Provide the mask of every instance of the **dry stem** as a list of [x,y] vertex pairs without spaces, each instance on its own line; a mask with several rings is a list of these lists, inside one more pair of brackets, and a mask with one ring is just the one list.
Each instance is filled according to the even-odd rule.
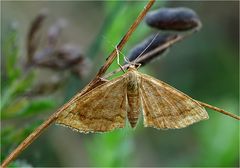
[[[7,167],[8,164],[12,161],[25,149],[47,128],[57,119],[58,114],[62,112],[63,107],[53,114],[43,123],[25,139],[2,163],[1,167]],[[150,0],[148,3],[141,12],[130,28],[117,46],[118,50],[121,50],[127,42],[139,24],[142,20],[153,4],[154,4],[155,0]],[[117,54],[115,48],[107,59],[105,63],[101,68],[94,79],[78,94],[82,95],[90,90],[100,82],[99,78],[105,73],[110,66],[114,60]],[[67,102],[64,106],[66,107],[66,104],[68,104]]]
[[215,107],[206,103],[198,101],[198,103],[204,107],[206,107],[218,112],[223,114],[226,115],[227,115],[238,120],[240,120],[240,117],[236,115],[226,111],[217,107]]
[[[117,46],[116,48],[120,51],[121,51],[123,47],[137,27],[142,20],[155,1],[156,0],[150,0],[148,4],[145,6],[143,10],[132,25],[131,26],[128,31]],[[114,60],[116,58],[117,54],[117,50],[115,48],[106,60],[105,64],[103,65],[97,74],[95,78],[89,85],[90,85],[96,81],[94,80],[100,80],[97,78],[102,77],[102,76],[107,70]]]
[[55,113],[52,115],[42,124],[35,130],[23,141],[22,142],[8,157],[4,160],[1,166],[2,168],[7,167],[8,164],[13,160],[25,149],[42,133],[48,126],[56,120],[56,116]]

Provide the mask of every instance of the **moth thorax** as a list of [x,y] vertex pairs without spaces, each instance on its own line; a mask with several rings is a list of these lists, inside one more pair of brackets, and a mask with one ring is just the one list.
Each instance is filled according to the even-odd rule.
[[139,87],[139,83],[137,74],[133,72],[129,72],[129,76],[128,80],[127,87],[128,92],[133,93],[138,91]]

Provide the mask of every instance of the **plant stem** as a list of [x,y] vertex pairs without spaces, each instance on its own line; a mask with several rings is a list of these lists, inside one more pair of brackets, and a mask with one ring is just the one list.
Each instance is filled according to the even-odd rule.
[[[117,48],[120,52],[124,46],[131,36],[132,34],[136,29],[139,24],[143,19],[146,14],[151,7],[155,1],[156,0],[150,0],[146,6],[145,6],[143,10],[131,26],[128,31],[117,46]],[[115,48],[106,60],[105,64],[103,65],[97,74],[96,77],[97,78],[101,77],[107,70],[112,63],[116,57],[117,56],[117,52]]]
[[[3,162],[1,166],[3,168],[7,167],[8,164],[12,161],[38,137],[40,136],[42,132],[52,124],[57,118],[58,114],[62,112],[65,108],[68,103],[71,103],[71,100],[67,103],[56,112],[53,114],[43,123],[25,139]],[[118,50],[121,50],[127,42],[132,34],[136,29],[137,27],[151,7],[154,4],[155,0],[149,0],[148,4],[146,5],[134,22],[125,35],[117,46]],[[116,50],[113,50],[109,57],[107,59],[105,63],[99,71],[94,79],[78,94],[82,95],[90,90],[94,87],[98,85],[95,85],[99,82],[99,78],[105,73],[112,63],[116,56],[117,55]]]
[[23,141],[22,141],[20,145],[19,144],[17,148],[15,148],[15,149],[3,162],[1,166],[2,168],[7,167],[8,164],[13,160],[25,149],[35,140],[36,140],[41,133],[48,127],[49,127],[51,123],[53,123],[56,119],[57,118],[55,114],[55,113],[52,115],[43,123],[35,130]]
[[236,115],[231,113],[219,108],[208,104],[200,101],[198,101],[199,104],[203,106],[211,109],[218,112],[223,114],[226,115],[227,115],[238,120],[240,120],[240,117]]

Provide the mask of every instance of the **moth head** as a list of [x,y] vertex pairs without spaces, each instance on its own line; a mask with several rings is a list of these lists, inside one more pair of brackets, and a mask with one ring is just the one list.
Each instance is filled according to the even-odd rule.
[[130,64],[128,68],[126,69],[131,70],[135,70],[140,69],[138,68],[142,65],[139,63],[133,63],[135,64]]
[[127,67],[128,71],[136,70],[136,66],[132,64],[130,65],[129,65],[128,69]]

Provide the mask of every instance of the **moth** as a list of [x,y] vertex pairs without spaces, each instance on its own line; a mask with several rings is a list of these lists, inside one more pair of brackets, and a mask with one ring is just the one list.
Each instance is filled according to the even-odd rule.
[[59,115],[56,121],[57,124],[63,125],[84,133],[95,132],[104,132],[111,131],[117,128],[121,128],[125,127],[127,121],[129,122],[132,128],[135,128],[138,122],[142,110],[144,126],[147,127],[153,127],[159,129],[174,129],[183,128],[199,121],[209,119],[208,114],[204,108],[198,102],[187,95],[165,83],[164,82],[142,73],[138,72],[134,65],[130,65],[126,73],[119,77],[101,84],[92,90],[81,96],[77,95],[71,100]]

